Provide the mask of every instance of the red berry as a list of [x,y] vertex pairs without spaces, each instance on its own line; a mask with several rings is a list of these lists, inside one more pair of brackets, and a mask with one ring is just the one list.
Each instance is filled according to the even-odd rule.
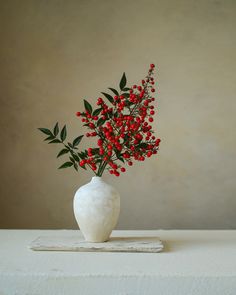
[[103,99],[99,97],[97,101],[97,105],[101,105],[103,103]]
[[155,89],[153,88],[152,87],[151,92],[155,92]]
[[114,164],[113,162],[112,167],[112,168],[116,170],[118,168],[117,164]]
[[76,116],[80,117],[78,116],[81,116],[81,112],[77,112],[76,115]]
[[155,111],[151,110],[150,113],[150,115],[154,115],[155,113]]
[[152,69],[156,66],[153,64],[154,63],[150,64],[150,68]]
[[158,146],[161,141],[160,139],[157,139],[155,143],[156,146]]
[[85,164],[85,160],[81,160],[79,164],[81,164],[79,165],[83,167]]
[[143,87],[139,86],[137,87],[140,92],[142,89],[142,88]]
[[149,151],[147,153],[147,157],[151,157],[152,153],[153,152]]
[[134,165],[133,164],[133,162],[129,161],[128,164],[130,166]]
[[89,127],[92,129],[96,128],[95,127],[94,123],[89,123]]
[[100,138],[97,142],[98,147],[99,146],[102,146],[103,144],[103,142]]
[[126,170],[123,166],[121,169],[121,172],[125,172]]
[[130,154],[127,152],[126,151],[123,155],[124,158],[130,158]]
[[100,148],[99,150],[99,154],[102,155],[104,154],[104,149]]
[[153,118],[151,117],[147,120],[149,120],[149,122],[153,122]]

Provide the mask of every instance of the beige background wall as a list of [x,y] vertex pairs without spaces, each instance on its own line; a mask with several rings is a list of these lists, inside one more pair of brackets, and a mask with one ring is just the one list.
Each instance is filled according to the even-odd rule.
[[87,98],[92,102],[108,87],[115,86],[124,70],[129,80],[131,84],[142,79],[151,61],[159,66],[158,78],[160,95],[159,102],[160,109],[155,129],[163,141],[158,159],[153,158],[128,170],[127,174],[118,179],[107,175],[105,179],[118,188],[122,196],[122,209],[118,227],[126,229],[185,228],[236,228],[236,137],[235,133],[236,115],[236,0],[184,0],[128,1],[43,0],[0,1],[0,87],[1,107],[0,111],[1,135],[1,161],[0,228],[76,228],[72,212],[72,198],[77,187],[89,181],[92,174],[81,172],[77,175],[73,170],[61,171],[56,169],[61,162],[55,159],[58,149],[56,145],[47,146],[42,140],[43,136],[36,131],[36,127],[50,127],[57,121],[69,126],[71,138],[81,133],[81,125],[74,115],[82,106],[82,99]]

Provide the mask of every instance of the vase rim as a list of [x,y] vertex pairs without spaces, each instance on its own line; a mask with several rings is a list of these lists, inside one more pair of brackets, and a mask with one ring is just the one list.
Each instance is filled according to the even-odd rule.
[[93,176],[92,179],[92,181],[96,181],[99,180],[97,181],[102,180],[102,177],[98,176]]

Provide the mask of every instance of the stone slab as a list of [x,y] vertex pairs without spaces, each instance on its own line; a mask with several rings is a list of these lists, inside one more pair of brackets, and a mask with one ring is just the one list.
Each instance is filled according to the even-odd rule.
[[96,243],[86,242],[83,238],[76,236],[41,236],[36,239],[29,245],[30,249],[37,251],[67,251],[90,252],[130,252],[155,253],[163,251],[163,244],[161,240],[157,237],[112,237],[109,241],[101,243]]

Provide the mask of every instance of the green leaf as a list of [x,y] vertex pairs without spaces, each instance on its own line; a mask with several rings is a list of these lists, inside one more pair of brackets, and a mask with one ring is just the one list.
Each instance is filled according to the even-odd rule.
[[74,162],[75,164],[75,161],[73,157],[69,157],[69,158],[73,164]]
[[80,155],[78,156],[82,159],[86,158],[85,157],[82,152],[77,154]]
[[112,104],[114,100],[112,96],[106,93],[102,92],[101,92]]
[[78,153],[78,154],[81,159],[85,159],[86,157],[86,153],[85,152],[82,152]]
[[92,154],[95,155],[99,153],[99,148],[92,148]]
[[73,145],[72,144],[68,142],[68,146],[72,149],[73,149]]
[[119,96],[119,93],[116,89],[112,88],[107,88],[110,89],[115,95]]
[[65,163],[61,165],[58,169],[61,169],[70,167],[74,164],[71,162],[65,162]]
[[123,90],[125,88],[127,81],[125,73],[124,72],[120,81],[119,88],[120,86],[120,90]]
[[125,98],[129,98],[130,94],[128,93],[122,93],[122,94]]
[[88,111],[91,115],[92,111],[92,107],[88,101],[86,100],[84,100],[84,106],[87,112]]
[[53,140],[55,137],[52,135],[48,136],[48,137],[44,139],[44,141],[51,140]]
[[75,162],[74,165],[73,165],[75,170],[78,171],[78,166]]
[[52,132],[48,129],[46,128],[38,128],[40,131],[47,135],[53,136]]
[[124,142],[128,141],[129,137],[129,136],[130,135],[126,134],[125,133]]
[[73,147],[74,147],[78,145],[79,145],[79,144],[81,141],[83,137],[83,135],[81,135],[79,136],[73,140],[73,145],[72,143]]
[[149,144],[143,142],[139,144],[139,147],[142,148],[146,148],[148,145]]
[[54,143],[60,143],[62,142],[58,139],[55,139],[51,141],[50,140],[49,144]]
[[128,91],[132,88],[126,87],[121,90],[125,91]]
[[127,100],[125,103],[126,103],[126,106],[130,106],[134,104],[134,103]]
[[106,120],[103,120],[101,117],[97,122],[97,127],[98,127],[104,124]]
[[99,109],[94,110],[92,116],[98,116],[102,110],[102,108],[97,108]]
[[66,138],[67,134],[66,126],[65,124],[62,130],[61,129],[60,137],[62,141],[63,143]]
[[53,134],[55,135],[53,136],[57,136],[59,132],[59,129],[58,122],[57,122],[54,128]]
[[118,117],[118,112],[116,112],[118,111],[114,112],[113,116],[116,117]]
[[69,150],[67,149],[63,149],[58,153],[57,158],[69,152]]
[[121,152],[117,150],[115,150],[115,153],[118,159],[124,163],[125,162],[121,155]]
[[72,156],[75,160],[75,161],[79,162],[80,161],[79,156],[73,153]]
[[120,156],[117,157],[117,158],[124,163],[125,163],[124,159]]

